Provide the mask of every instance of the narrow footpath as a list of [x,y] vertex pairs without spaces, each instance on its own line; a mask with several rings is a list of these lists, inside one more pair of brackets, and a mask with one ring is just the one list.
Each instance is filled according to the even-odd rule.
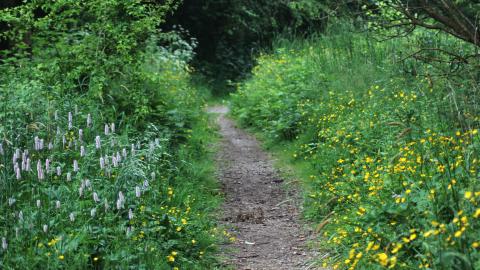
[[298,198],[295,190],[286,190],[282,179],[273,167],[271,158],[261,148],[258,141],[252,136],[235,126],[231,120],[227,118],[228,108],[224,106],[209,107],[208,112],[217,114],[217,122],[222,138],[217,155],[218,176],[221,182],[225,196],[225,202],[223,206],[223,224],[237,240],[224,246],[225,265],[238,270],[273,270],[320,269],[312,262],[316,254],[305,246],[311,237],[311,233],[306,231],[299,217]]

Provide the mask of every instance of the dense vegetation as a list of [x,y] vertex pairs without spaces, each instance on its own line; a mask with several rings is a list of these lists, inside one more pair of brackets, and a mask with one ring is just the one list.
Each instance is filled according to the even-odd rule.
[[243,125],[257,131],[285,155],[303,177],[304,215],[315,224],[329,255],[321,262],[336,269],[480,269],[480,187],[478,182],[480,161],[480,109],[478,105],[480,29],[479,1],[375,0],[245,0],[81,0],[5,0],[0,3],[0,211],[0,269],[214,269],[217,265],[216,245],[227,232],[218,233],[214,213],[219,202],[208,145],[214,140],[203,106],[209,96],[207,82],[216,95],[235,90],[231,97],[232,114]]
[[244,83],[232,97],[233,113],[243,125],[253,127],[277,145],[280,141],[284,146],[280,150],[285,151],[302,170],[305,180],[305,216],[319,223],[317,229],[325,237],[326,247],[334,252],[324,261],[335,269],[380,269],[384,268],[407,269],[480,269],[480,219],[478,175],[480,141],[478,134],[479,123],[476,96],[478,70],[472,64],[456,66],[464,73],[439,78],[440,70],[451,71],[452,66],[443,67],[409,58],[410,52],[422,49],[425,39],[435,43],[428,57],[442,59],[444,50],[475,55],[476,47],[451,36],[422,30],[414,32],[407,37],[386,41],[374,41],[371,31],[361,33],[347,23],[339,23],[322,36],[303,41],[281,40],[276,44],[275,53],[261,56],[251,78]]
[[179,39],[177,34],[158,32],[157,27],[175,6],[168,2],[162,5],[145,4],[139,1],[33,1],[0,11],[0,19],[10,26],[2,35],[13,46],[3,52],[3,61],[0,67],[0,194],[0,230],[2,245],[0,249],[0,269],[180,269],[203,269],[213,266],[212,252],[215,248],[215,225],[212,213],[217,201],[212,192],[215,187],[212,177],[210,156],[205,149],[205,142],[209,137],[205,115],[201,112],[203,97],[191,84],[188,62],[193,54],[191,45]]
[[218,95],[234,90],[235,83],[249,76],[251,70],[254,65],[256,56],[263,50],[269,49],[275,37],[281,33],[283,34],[303,36],[323,29],[327,24],[326,16],[332,8],[334,1],[313,1],[307,0],[285,1],[255,0],[240,1],[224,0],[184,0],[177,11],[167,18],[167,26],[172,28],[178,24],[185,29],[184,35],[194,37],[198,42],[197,52],[193,64],[199,72],[213,87],[214,93]]

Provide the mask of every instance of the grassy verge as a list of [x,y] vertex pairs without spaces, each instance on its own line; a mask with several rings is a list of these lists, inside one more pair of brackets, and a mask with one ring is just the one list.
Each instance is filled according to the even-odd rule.
[[408,269],[414,268],[433,269],[475,269],[479,267],[479,187],[477,182],[479,153],[478,119],[460,92],[467,89],[468,81],[451,92],[452,81],[438,79],[433,84],[428,74],[430,66],[417,63],[414,69],[423,73],[423,77],[407,72],[413,63],[397,62],[399,55],[408,51],[411,41],[406,39],[384,42],[374,42],[364,35],[339,29],[327,35],[304,41],[279,41],[275,54],[260,56],[252,78],[243,84],[232,98],[233,115],[245,126],[254,128],[269,140],[280,145],[285,157],[299,168],[301,177],[305,183],[305,216],[318,224],[325,239],[324,245],[334,254],[324,263],[331,263],[334,269],[381,269],[385,268]]

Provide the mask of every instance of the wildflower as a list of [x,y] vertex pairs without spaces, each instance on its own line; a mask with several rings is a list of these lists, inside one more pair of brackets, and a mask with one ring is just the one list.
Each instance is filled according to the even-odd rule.
[[82,197],[83,195],[84,188],[82,184],[79,188],[79,196]]
[[105,166],[105,159],[102,157],[101,156],[99,160],[100,166],[100,168],[103,170]]
[[95,192],[93,192],[93,200],[97,203],[100,201],[97,193]]
[[71,181],[71,174],[69,171],[67,174],[67,181]]
[[60,209],[61,205],[61,203],[58,199],[56,202],[56,209]]
[[18,147],[15,151],[14,156],[14,163],[19,157],[20,159],[21,153],[20,148],[19,150]]
[[470,199],[472,196],[472,192],[470,191],[466,191],[464,195],[464,196],[466,199]]
[[60,176],[61,174],[61,167],[59,166],[57,166],[56,171],[57,176]]
[[473,216],[475,218],[479,218],[480,216],[480,208],[477,208]]
[[92,120],[90,112],[87,116],[87,118],[86,123],[87,127],[91,127],[92,121]]
[[79,171],[79,167],[78,162],[79,161],[75,160],[73,162],[73,170],[74,172],[78,172]]
[[79,129],[78,132],[79,140],[82,141],[83,139],[83,129]]
[[18,216],[20,222],[23,222],[24,218],[23,213],[23,211],[19,211]]
[[26,161],[25,167],[25,171],[29,172],[30,170],[31,172],[31,162],[30,158],[27,158]]
[[39,145],[39,138],[40,137],[36,136],[34,138],[34,148],[36,151],[40,150]]
[[112,161],[113,167],[118,167],[118,162],[115,156],[112,156]]
[[8,248],[8,244],[6,238],[4,237],[2,237],[2,249],[6,250]]
[[65,148],[66,142],[66,138],[64,134],[62,137],[62,142],[63,148]]
[[90,212],[91,217],[95,217],[96,213],[96,208],[92,208]]
[[72,211],[69,215],[69,218],[71,222],[74,222],[75,220],[75,216],[73,212]]
[[85,148],[82,144],[82,146],[80,146],[80,156],[83,157],[85,156]]
[[119,152],[117,150],[116,154],[116,158],[118,163],[120,163],[122,160],[122,158]]
[[44,224],[43,227],[44,234],[45,233],[49,232],[48,231],[48,225]]
[[20,169],[18,166],[15,171],[16,175],[16,179],[19,180],[21,179],[21,174]]
[[58,110],[55,110],[54,115],[54,120],[57,121],[58,121]]
[[96,136],[95,141],[96,149],[100,149],[101,147],[101,141],[100,136]]
[[65,256],[64,258],[64,255],[60,255],[58,256],[59,260],[64,260]]
[[52,150],[54,147],[52,143],[50,141],[48,145],[48,150]]
[[47,158],[45,161],[45,170],[48,174],[50,167],[50,160]]
[[152,181],[156,180],[155,179],[155,172],[152,172],[151,175]]
[[145,189],[148,188],[149,184],[148,180],[144,180],[143,184],[143,188]]
[[111,123],[111,124],[110,128],[112,133],[115,133],[115,123]]
[[117,209],[121,209],[125,206],[123,206],[125,201],[125,198],[122,192],[120,191],[118,194],[118,198],[116,202],[116,205]]
[[4,150],[3,145],[4,144],[0,143],[0,155],[4,156],[2,155],[4,155]]
[[134,155],[135,155],[135,148],[134,144],[131,144],[131,154]]
[[377,258],[379,262],[382,266],[386,266],[388,263],[388,255],[384,253],[379,253],[377,256]]
[[105,124],[104,129],[104,133],[105,135],[109,135],[109,128],[108,124]]
[[40,208],[41,204],[41,202],[38,198],[36,201],[36,204],[37,208]]
[[73,122],[72,124],[73,120],[73,117],[71,112],[68,112],[68,128],[69,130],[73,128]]
[[135,189],[135,193],[137,198],[139,198],[141,196],[141,192],[140,187],[136,186]]
[[134,218],[134,215],[132,209],[129,209],[128,215],[128,219],[130,220]]

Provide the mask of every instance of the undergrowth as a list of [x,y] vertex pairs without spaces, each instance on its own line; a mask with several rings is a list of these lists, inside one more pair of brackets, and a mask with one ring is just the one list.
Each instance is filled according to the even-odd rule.
[[[80,2],[70,1],[30,1],[13,8],[0,10],[0,20],[10,22],[12,27],[0,36],[16,41],[17,47],[3,53],[0,65],[0,207],[0,269],[212,269],[216,263],[215,253],[220,234],[216,228],[215,213],[219,200],[213,175],[213,160],[208,149],[213,137],[202,109],[206,95],[191,83],[191,69],[187,63],[193,55],[194,44],[187,43],[174,33],[159,33],[157,27],[168,10],[173,9],[171,1],[155,6],[144,2],[106,1],[89,0]],[[21,43],[24,27],[29,27],[30,44]]]
[[[286,145],[282,148],[290,153],[291,162],[307,163],[309,175],[305,179],[305,216],[318,224],[317,229],[325,238],[325,246],[331,250],[331,256],[323,262],[335,269],[423,269],[480,269],[480,219],[478,175],[480,139],[478,135],[478,114],[473,105],[475,84],[467,80],[457,84],[449,80],[432,78],[433,66],[403,59],[413,43],[405,39],[377,42],[368,37],[368,33],[354,33],[342,27],[323,36],[303,41],[279,41],[273,54],[261,56],[251,78],[239,87],[238,92],[232,95],[233,114],[242,125],[252,127],[262,132],[272,143]],[[452,48],[470,49],[463,43],[446,38],[439,40]],[[421,32],[412,38],[420,40],[429,36],[430,32]]]

